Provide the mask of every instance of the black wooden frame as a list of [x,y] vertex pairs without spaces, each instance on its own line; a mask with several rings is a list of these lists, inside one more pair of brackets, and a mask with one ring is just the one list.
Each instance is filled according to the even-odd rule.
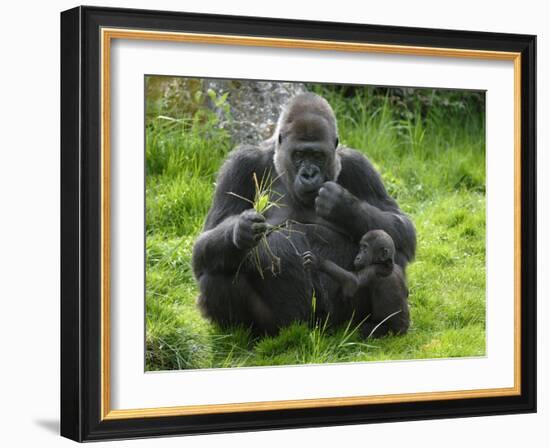
[[[536,36],[305,21],[89,7],[79,7],[61,13],[61,371],[61,435],[78,441],[300,427],[535,412],[536,408],[536,130]],[[515,396],[286,410],[112,420],[100,420],[100,299],[100,230],[101,226],[100,189],[100,27],[193,32],[209,34],[230,34],[251,36],[357,42],[517,52],[521,52],[521,198],[522,206],[521,229],[521,395]]]

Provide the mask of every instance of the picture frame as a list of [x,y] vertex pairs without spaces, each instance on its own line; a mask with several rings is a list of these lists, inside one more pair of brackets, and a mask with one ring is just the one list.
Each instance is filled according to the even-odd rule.
[[[78,7],[61,13],[61,435],[79,441],[321,426],[536,412],[536,41],[536,36],[525,35],[322,22],[90,7]],[[513,387],[487,389],[332,397],[193,405],[116,409],[111,408],[111,314],[110,287],[114,280],[110,267],[110,251],[114,236],[110,232],[112,205],[110,194],[111,168],[111,45],[116,39],[149,42],[180,42],[205,45],[234,45],[243,49],[282,48],[289,51],[304,50],[324,51],[329,59],[339,53],[393,55],[471,60],[508,61],[513,64],[514,80],[509,93],[514,99],[514,177],[508,180],[513,187],[513,241],[502,242],[513,245],[514,283],[512,292],[514,308],[513,331]]]

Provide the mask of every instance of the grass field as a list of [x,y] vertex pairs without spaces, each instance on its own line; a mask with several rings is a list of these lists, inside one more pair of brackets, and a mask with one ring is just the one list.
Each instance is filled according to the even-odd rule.
[[389,191],[415,223],[418,235],[417,258],[408,268],[412,326],[407,335],[364,341],[351,328],[327,329],[320,325],[296,324],[281,331],[278,336],[253,339],[243,327],[223,331],[202,318],[195,306],[197,291],[190,264],[193,242],[200,231],[211,201],[216,174],[231,146],[227,131],[216,127],[217,117],[202,107],[176,120],[160,104],[146,122],[146,370],[160,370],[404,359],[476,356],[485,355],[485,147],[484,108],[459,92],[424,92],[408,104],[369,88],[358,89],[352,97],[337,88],[314,87],[330,101],[339,121],[340,139],[343,144],[364,151],[379,170]]

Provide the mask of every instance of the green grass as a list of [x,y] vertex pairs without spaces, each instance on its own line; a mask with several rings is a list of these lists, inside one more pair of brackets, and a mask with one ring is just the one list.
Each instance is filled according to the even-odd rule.
[[[334,108],[338,118],[342,144],[363,150],[380,171],[388,190],[414,222],[418,233],[417,258],[408,268],[412,325],[408,335],[363,341],[351,327],[328,329],[321,322],[316,325],[296,324],[282,330],[278,336],[255,339],[243,328],[221,330],[203,319],[194,305],[198,290],[192,274],[190,259],[194,240],[200,231],[214,191],[215,176],[231,146],[226,130],[216,128],[216,116],[201,109],[192,116],[176,120],[152,117],[147,122],[146,145],[147,182],[146,188],[146,369],[154,370],[277,365],[315,363],[476,356],[485,355],[485,161],[484,120],[480,110],[467,105],[455,108],[445,107],[440,102],[431,107],[397,105],[388,97],[375,96],[372,89],[356,90],[354,97],[345,97],[339,89],[315,88],[322,91]],[[168,111],[161,111],[157,115],[170,115]]]

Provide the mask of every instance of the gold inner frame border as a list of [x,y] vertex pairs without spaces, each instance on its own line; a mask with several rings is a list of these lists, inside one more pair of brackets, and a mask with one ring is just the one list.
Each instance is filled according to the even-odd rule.
[[[359,405],[510,396],[521,395],[521,179],[521,53],[464,49],[396,45],[296,39],[153,31],[133,29],[101,28],[101,39],[101,214],[101,337],[100,341],[101,355],[101,392],[100,419],[105,420],[259,411]],[[514,387],[504,388],[359,396],[218,404],[126,409],[111,409],[110,366],[110,175],[110,61],[111,43],[113,39],[179,42],[204,44],[305,49],[331,51],[361,52],[421,56],[450,57],[473,59],[504,60],[513,61],[514,65]]]

